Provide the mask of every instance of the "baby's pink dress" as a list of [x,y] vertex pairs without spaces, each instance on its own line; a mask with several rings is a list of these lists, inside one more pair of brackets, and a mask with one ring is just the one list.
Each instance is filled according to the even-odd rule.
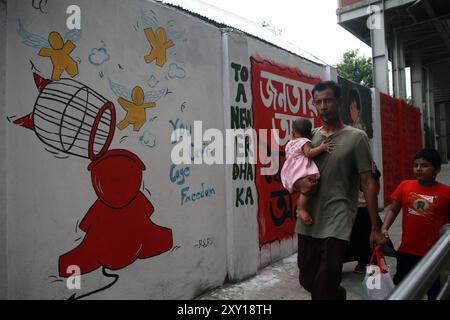
[[317,175],[319,178],[319,170],[314,161],[306,157],[303,152],[302,147],[308,142],[312,142],[306,138],[298,138],[288,142],[285,149],[286,153],[286,160],[281,171],[281,178],[283,186],[291,193],[294,191],[294,185],[297,180],[305,177],[311,175]]

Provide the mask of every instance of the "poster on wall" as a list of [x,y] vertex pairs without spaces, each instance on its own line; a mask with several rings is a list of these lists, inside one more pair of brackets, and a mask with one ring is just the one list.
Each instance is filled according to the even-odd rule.
[[[252,108],[255,130],[266,129],[269,133],[271,129],[278,129],[279,140],[279,166],[276,175],[261,175],[262,161],[257,162],[256,186],[258,195],[258,210],[259,242],[260,246],[275,241],[293,237],[296,219],[295,215],[297,194],[290,194],[282,185],[280,175],[281,169],[285,160],[285,146],[291,138],[293,121],[300,117],[310,119],[315,127],[320,126],[320,120],[314,106],[311,92],[315,83],[321,81],[319,77],[308,75],[296,68],[289,67],[256,57],[251,57],[252,93],[253,99]],[[269,138],[266,148],[270,149],[271,143]],[[260,149],[264,144],[259,141],[258,145]]]
[[380,98],[381,124],[381,129],[383,152],[383,177],[384,181],[383,185],[385,198],[384,203],[385,207],[389,202],[389,196],[395,189],[398,184],[401,180],[401,158],[399,150],[400,137],[398,133],[398,107],[394,98],[381,93]]
[[340,111],[341,118],[344,123],[365,131],[370,139],[373,139],[372,103],[371,92],[369,88],[357,84],[349,80],[339,77],[338,78],[338,82],[341,87],[342,91],[343,105]]

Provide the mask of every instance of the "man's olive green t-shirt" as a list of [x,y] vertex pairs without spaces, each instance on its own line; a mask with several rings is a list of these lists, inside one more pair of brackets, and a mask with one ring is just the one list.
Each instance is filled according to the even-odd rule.
[[313,220],[313,225],[306,225],[299,220],[297,221],[296,230],[299,234],[321,239],[332,237],[343,240],[349,241],[357,210],[358,191],[360,186],[359,174],[371,170],[372,162],[368,138],[364,131],[346,125],[344,128],[328,137],[322,135],[319,127],[313,130],[313,136],[311,140],[313,147],[317,147],[325,140],[333,142],[335,146],[331,153],[323,153],[314,159],[320,171],[320,179],[317,191],[310,199],[307,208]]

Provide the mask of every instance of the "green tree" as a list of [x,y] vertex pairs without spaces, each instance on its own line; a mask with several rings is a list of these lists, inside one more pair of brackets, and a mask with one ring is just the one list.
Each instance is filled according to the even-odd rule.
[[372,60],[369,56],[367,59],[364,55],[360,56],[358,49],[354,49],[344,53],[342,62],[335,65],[337,69],[338,75],[342,77],[363,85],[369,87],[373,87],[372,64]]

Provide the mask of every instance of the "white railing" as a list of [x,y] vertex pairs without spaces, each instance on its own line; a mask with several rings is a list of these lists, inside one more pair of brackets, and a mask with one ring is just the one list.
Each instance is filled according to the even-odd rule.
[[435,244],[430,250],[387,298],[387,300],[419,300],[423,298],[426,293],[439,276],[441,276],[441,283],[444,283],[437,298],[439,300],[446,300],[450,299],[450,277],[448,273],[450,261],[450,224],[446,224],[441,228],[439,240]]

